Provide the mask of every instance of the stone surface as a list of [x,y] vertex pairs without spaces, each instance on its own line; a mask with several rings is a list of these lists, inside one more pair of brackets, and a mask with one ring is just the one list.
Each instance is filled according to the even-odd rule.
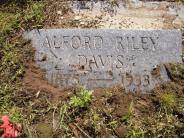
[[46,77],[50,83],[58,87],[83,86],[90,89],[101,87],[110,87],[119,85],[125,87],[127,91],[133,91],[131,92],[140,91],[145,92],[152,89],[159,83],[169,80],[164,64],[169,63],[182,62],[181,56],[182,52],[180,31],[176,30],[170,30],[166,31],[160,30],[132,30],[110,29],[41,29],[39,30],[33,30],[24,34],[25,39],[31,39],[33,46],[36,50],[35,56],[35,60],[40,67],[46,71]]

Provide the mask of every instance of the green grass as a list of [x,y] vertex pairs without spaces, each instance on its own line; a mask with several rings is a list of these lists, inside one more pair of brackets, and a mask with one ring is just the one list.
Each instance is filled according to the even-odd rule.
[[176,98],[175,94],[171,93],[161,93],[160,95],[160,99],[161,107],[167,110],[172,110],[176,104]]
[[171,69],[171,74],[175,77],[180,79],[184,79],[184,65],[178,65],[172,64],[170,65]]
[[[0,47],[1,45],[0,54],[0,79],[1,77],[0,84],[0,116],[7,114],[13,122],[22,122],[24,121],[24,117],[22,114],[22,109],[15,106],[13,101],[17,101],[14,98],[14,94],[19,88],[19,84],[20,80],[24,74],[25,70],[23,54],[24,51],[21,42],[22,42],[21,37],[16,37],[19,35],[19,31],[23,29],[24,28],[25,29],[29,27],[31,28],[35,27],[35,23],[37,27],[38,26],[44,21],[44,17],[43,10],[44,5],[42,1],[29,1],[27,6],[26,4],[23,9],[20,8],[15,4],[8,5],[4,7],[1,4],[0,17]],[[4,8],[5,10],[2,9]],[[16,12],[11,12],[14,11]]]
[[[79,113],[79,109],[86,108],[88,108],[92,99],[92,92],[87,90],[83,88],[81,88],[79,95],[78,95],[71,97],[69,101],[67,102],[65,102],[59,106],[55,107],[55,111],[58,111],[59,113],[60,114],[56,115],[58,117],[55,117],[55,122],[57,122],[54,127],[53,130],[55,133],[58,130],[62,130],[62,136],[59,135],[58,137],[72,137],[73,135],[73,133],[69,125],[72,121],[72,124]],[[75,124],[78,129],[85,135],[88,136],[82,129],[83,128],[79,128],[81,127],[76,125],[78,124]],[[55,115],[55,112],[54,113]]]
[[44,8],[43,2],[33,2],[24,12],[24,14],[23,19],[26,24],[30,24],[31,22],[31,26],[25,26],[28,27],[29,27],[30,30],[30,27],[32,28],[37,27],[43,26],[41,25],[44,20],[43,8]]
[[136,129],[138,130],[131,130],[126,137],[129,138],[145,138],[144,133],[141,129]]
[[81,109],[79,108],[84,108],[88,107],[88,106],[92,99],[92,91],[89,91],[83,88],[82,88],[79,95],[77,96],[71,97],[69,104],[72,108]]
[[128,111],[126,115],[121,118],[122,121],[126,123],[128,123],[131,118],[133,114],[134,109],[134,105],[133,101],[132,101],[129,106],[128,109]]
[[11,13],[6,13],[5,11],[5,13],[1,11],[0,12],[0,33],[9,33],[15,29],[17,29],[19,26],[20,25],[19,22],[20,13],[15,14]]
[[[44,2],[40,1],[30,1],[26,7],[22,10],[23,9],[19,9],[14,13],[5,11],[5,12],[0,11],[0,34],[4,34],[13,32],[18,29],[30,27],[30,28],[34,27],[38,27],[39,26],[43,23],[44,19],[44,15],[43,11],[44,7]],[[16,7],[9,7],[12,8],[18,8]],[[12,5],[15,6],[17,5]]]

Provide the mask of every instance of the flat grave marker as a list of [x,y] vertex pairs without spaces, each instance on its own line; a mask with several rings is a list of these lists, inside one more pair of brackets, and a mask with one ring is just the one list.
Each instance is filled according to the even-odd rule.
[[89,89],[93,89],[101,87],[106,88],[104,87],[123,86],[128,91],[133,91],[131,92],[140,91],[145,92],[154,88],[158,84],[169,80],[164,64],[182,62],[181,53],[182,55],[181,36],[180,31],[176,30],[132,30],[110,29],[42,29],[36,30],[36,29],[29,32],[25,32],[24,37],[32,40],[32,46],[36,49],[35,58],[36,63],[41,67],[39,68],[46,70],[46,77],[51,84],[60,87],[83,86]]

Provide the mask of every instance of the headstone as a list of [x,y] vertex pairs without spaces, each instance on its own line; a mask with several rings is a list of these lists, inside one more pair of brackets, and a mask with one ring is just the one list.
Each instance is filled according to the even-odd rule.
[[24,34],[25,39],[31,39],[33,47],[36,49],[35,58],[36,63],[41,67],[39,68],[46,70],[46,77],[51,84],[60,87],[83,86],[89,89],[93,89],[101,87],[123,86],[128,91],[136,92],[137,91],[145,92],[154,88],[158,84],[169,80],[164,64],[171,63],[182,62],[182,57],[181,36],[180,31],[176,30],[132,30],[110,29],[41,29],[37,30],[33,30]]

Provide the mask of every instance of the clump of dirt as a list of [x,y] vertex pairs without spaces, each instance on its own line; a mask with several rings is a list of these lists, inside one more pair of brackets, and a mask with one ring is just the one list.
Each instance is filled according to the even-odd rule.
[[[133,99],[133,96],[131,94],[125,93],[125,91],[124,89],[120,87],[115,87],[117,88],[109,89],[98,89],[94,92],[95,102],[91,104],[95,107],[101,108],[102,111],[108,111],[109,109],[109,113],[110,113],[115,116],[120,117],[121,117],[127,114],[128,110],[128,107],[130,103]],[[111,110],[109,107],[107,106],[111,106]],[[101,105],[101,107],[98,106]]]
[[63,100],[68,97],[72,95],[73,94],[75,90],[74,88],[66,89],[60,89],[51,85],[52,84],[49,84],[45,77],[45,75],[44,71],[39,68],[36,64],[32,62],[33,63],[29,63],[29,67],[27,69],[25,73],[25,75],[23,79],[23,86],[29,89],[31,89],[38,92],[39,90],[41,93],[44,92],[51,93],[53,96],[53,100],[57,100],[58,96],[59,98],[62,97],[63,99]]
[[154,67],[151,73],[154,78],[159,78],[160,76],[160,66],[157,66],[155,69]]

